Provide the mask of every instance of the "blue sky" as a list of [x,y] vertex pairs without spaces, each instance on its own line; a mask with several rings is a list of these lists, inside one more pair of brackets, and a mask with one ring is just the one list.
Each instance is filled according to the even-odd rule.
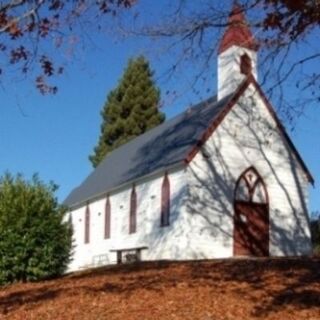
[[[168,66],[171,57],[165,54],[152,54],[149,40],[135,38],[119,41],[114,37],[106,35],[96,35],[94,39],[95,45],[91,46],[85,50],[78,50],[75,57],[69,60],[65,74],[57,80],[59,91],[57,95],[51,96],[41,96],[35,89],[32,82],[4,80],[0,88],[1,104],[0,131],[0,143],[1,153],[0,162],[1,174],[7,170],[14,173],[20,172],[29,177],[37,171],[44,181],[52,180],[59,185],[58,198],[61,200],[89,174],[92,169],[88,157],[97,141],[101,121],[100,111],[105,101],[107,92],[116,86],[129,57],[142,53],[149,55],[157,78]],[[313,106],[306,109],[305,113],[297,121],[295,129],[290,135],[316,180],[316,188],[311,188],[310,207],[312,211],[320,209],[319,185],[320,177],[320,106]],[[195,67],[191,65],[183,72],[175,74],[169,83],[158,81],[164,95],[168,87],[181,93],[181,97],[173,101],[163,95],[164,101],[168,104],[163,109],[169,118],[181,111],[186,107],[208,95],[206,88],[200,88],[197,93],[187,89],[180,85],[187,75],[191,80]],[[212,78],[207,82],[215,92],[215,56],[210,66],[212,70]],[[300,95],[295,88],[291,88],[285,93],[289,95]],[[320,66],[315,64],[309,66],[319,72]],[[155,13],[157,8],[152,7]],[[302,54],[298,51],[294,54]]]

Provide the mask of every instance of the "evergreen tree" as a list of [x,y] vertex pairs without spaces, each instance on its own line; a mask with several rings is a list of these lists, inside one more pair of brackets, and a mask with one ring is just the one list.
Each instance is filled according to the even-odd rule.
[[25,180],[21,175],[14,177],[9,174],[7,174],[0,179],[0,284],[4,284],[19,281],[34,281],[59,275],[63,273],[70,259],[70,253],[72,246],[72,229],[70,223],[65,220],[66,209],[59,204],[53,194],[57,187],[53,184],[47,185],[40,181],[36,175],[29,181]]
[[155,85],[153,78],[153,74],[150,68],[149,63],[143,56],[134,59],[130,59],[124,74],[117,87],[108,94],[106,102],[101,113],[102,119],[101,132],[98,143],[89,159],[95,168],[109,152],[150,129],[162,123],[165,118],[163,113],[159,112],[160,91]]

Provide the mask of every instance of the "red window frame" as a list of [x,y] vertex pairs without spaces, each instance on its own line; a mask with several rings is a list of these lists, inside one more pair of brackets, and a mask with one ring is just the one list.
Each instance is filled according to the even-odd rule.
[[[254,194],[259,183],[262,185],[265,198],[265,200],[264,204],[269,204],[269,197],[267,188],[266,184],[264,180],[259,173],[255,168],[255,167],[251,166],[242,173],[239,177],[236,183],[236,186],[234,192],[234,197],[235,201],[240,201],[242,200],[237,200],[237,194],[241,180],[245,182],[248,192],[248,200],[242,202],[247,202],[252,203]],[[251,185],[246,176],[248,172],[252,172],[256,177],[255,184]]]
[[170,183],[168,175],[166,171],[162,184],[161,195],[161,217],[160,226],[162,227],[169,226],[170,224]]
[[130,205],[129,224],[129,234],[132,234],[136,232],[136,222],[137,216],[136,218],[137,212],[137,196],[136,192],[135,185],[133,185],[131,193],[130,201]]
[[85,212],[84,227],[85,228],[84,233],[84,243],[87,244],[90,242],[90,211],[89,204],[87,204]]
[[107,195],[105,207],[105,224],[104,237],[105,239],[109,239],[111,235],[111,205],[109,195]]

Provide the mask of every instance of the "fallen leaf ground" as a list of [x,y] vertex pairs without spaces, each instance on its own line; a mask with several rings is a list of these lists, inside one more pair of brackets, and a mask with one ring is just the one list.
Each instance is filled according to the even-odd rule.
[[14,319],[32,320],[57,319],[97,320],[101,319],[114,320],[119,319],[138,320],[165,320],[169,319],[200,320],[248,320],[253,319],[320,320],[320,258],[308,258],[294,259],[285,259],[222,260],[195,262],[148,262],[135,265],[114,266],[66,276],[62,278],[38,283],[18,284],[0,288],[0,319]]

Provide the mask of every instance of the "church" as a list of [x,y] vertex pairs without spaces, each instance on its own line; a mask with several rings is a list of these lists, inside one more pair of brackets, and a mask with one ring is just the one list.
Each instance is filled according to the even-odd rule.
[[311,174],[284,128],[258,82],[258,45],[239,6],[235,5],[229,17],[229,22],[220,43],[217,70],[218,82],[217,95],[189,108],[184,112],[112,151],[84,181],[68,195],[64,203],[69,209],[68,216],[73,226],[73,258],[69,266],[69,272],[103,265],[150,260],[191,260],[242,257],[269,257],[310,255],[312,250],[308,213],[308,188],[314,182]]

